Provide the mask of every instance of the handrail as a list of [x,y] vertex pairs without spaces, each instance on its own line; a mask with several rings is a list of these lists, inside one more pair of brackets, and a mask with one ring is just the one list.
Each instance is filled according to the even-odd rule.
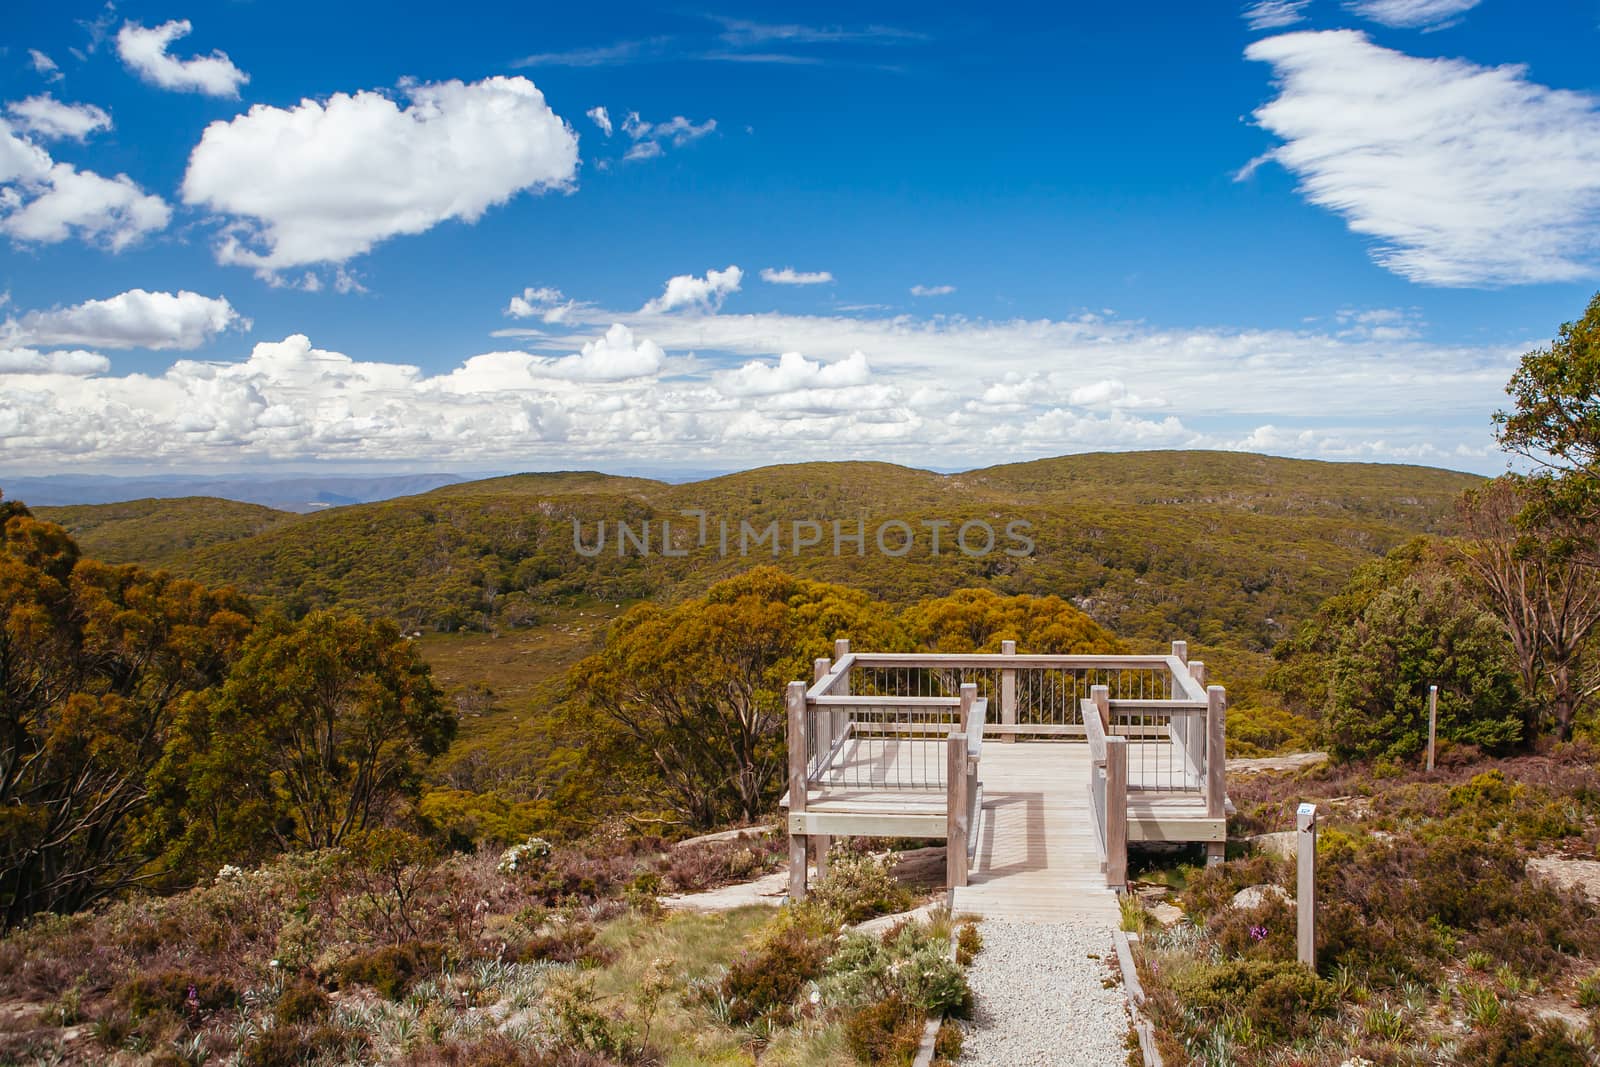
[[851,657],[857,666],[910,667],[957,667],[961,666],[1003,668],[1054,667],[1068,666],[1089,669],[1113,669],[1133,667],[1170,667],[1177,662],[1172,656],[1145,654],[1106,654],[1088,655],[1066,654],[932,653],[852,653]]

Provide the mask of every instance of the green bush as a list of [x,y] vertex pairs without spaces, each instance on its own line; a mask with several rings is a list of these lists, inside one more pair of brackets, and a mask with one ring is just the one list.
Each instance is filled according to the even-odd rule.
[[727,1005],[729,1020],[737,1025],[747,1025],[765,1016],[786,1025],[793,1017],[793,1007],[807,983],[820,976],[831,946],[828,941],[812,936],[798,926],[786,924],[767,936],[757,948],[742,953],[733,960],[720,984],[720,995]]
[[169,970],[130,978],[118,985],[112,997],[136,1019],[156,1011],[170,1011],[181,1016],[237,1006],[240,994],[229,981],[214,975]]
[[360,983],[371,987],[390,1000],[398,1000],[417,981],[443,971],[450,956],[442,944],[412,942],[396,946],[387,946],[350,957],[337,966],[335,976],[341,987]]
[[827,875],[813,889],[810,898],[814,905],[835,912],[843,922],[858,923],[879,915],[896,913],[910,908],[913,898],[911,892],[897,881],[892,874],[893,857],[876,858],[868,854],[837,850],[830,857]]
[[861,1062],[874,1065],[911,1065],[920,1043],[924,1019],[922,1010],[900,995],[891,995],[850,1013],[845,1022],[846,1042],[851,1051]]
[[301,980],[285,988],[274,1007],[274,1017],[280,1025],[290,1025],[318,1020],[327,1014],[329,1007],[329,998],[322,988],[309,981]]
[[241,1059],[243,1067],[300,1067],[317,1059],[329,1051],[351,1044],[353,1035],[336,1027],[326,1025],[311,1027],[292,1025],[278,1025],[257,1034],[245,1045]]
[[1581,1045],[1574,1041],[1560,1024],[1549,1020],[1531,1021],[1521,1013],[1507,1011],[1489,1028],[1473,1035],[1458,1048],[1458,1062],[1472,1064],[1476,1067],[1588,1067],[1592,1062]]
[[1473,744],[1489,750],[1503,750],[1521,740],[1522,716],[1517,677],[1503,628],[1493,616],[1481,610],[1453,576],[1443,571],[1423,570],[1377,596],[1341,640],[1331,664],[1331,698],[1323,725],[1331,753],[1338,759],[1377,757],[1404,760],[1416,757],[1425,748],[1428,725],[1427,703],[1430,684],[1438,684],[1438,736],[1447,741]]
[[1249,993],[1244,1002],[1244,1013],[1256,1030],[1275,1041],[1304,1037],[1315,1026],[1317,1017],[1331,1015],[1337,1009],[1337,999],[1331,986],[1304,967],[1296,965],[1295,969],[1284,969],[1262,980]]

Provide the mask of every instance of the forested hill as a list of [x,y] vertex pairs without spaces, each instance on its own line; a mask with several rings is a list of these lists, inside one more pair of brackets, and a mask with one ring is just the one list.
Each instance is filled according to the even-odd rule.
[[[486,628],[535,622],[544,605],[574,596],[620,599],[685,596],[757,562],[773,562],[813,577],[856,585],[895,603],[979,584],[1004,592],[1055,593],[1071,599],[1125,638],[1157,640],[1176,635],[1246,649],[1265,649],[1337,588],[1357,564],[1419,533],[1446,530],[1453,500],[1476,476],[1414,466],[1326,463],[1214,452],[1149,452],[1073,456],[946,475],[880,463],[821,463],[775,466],[682,485],[580,472],[518,475],[449,486],[429,493],[238,529],[237,536],[180,544],[189,523],[172,522],[170,543],[158,544],[164,502],[153,502],[141,521],[150,535],[143,560],[279,601],[295,612],[330,603],[395,615],[410,629]],[[90,554],[127,556],[102,544],[115,526],[96,522],[96,507],[41,510],[74,531]],[[1002,536],[993,553],[966,557],[951,544],[955,529],[968,520],[987,521]],[[874,529],[891,519],[910,524],[918,538],[904,558],[888,558],[874,547]],[[1004,526],[1015,519],[1031,524],[1034,552],[1024,559],[1005,555]],[[775,560],[767,543],[739,552],[740,523],[761,530],[777,520],[783,538]],[[829,526],[838,519],[849,533],[859,518],[867,530],[865,556],[849,543],[835,557]],[[793,553],[791,523],[821,522],[822,544]],[[637,533],[649,524],[653,551],[618,550],[616,522]],[[609,533],[603,552],[588,558],[574,548],[574,520],[591,548],[602,520]],[[933,556],[924,520],[947,520],[941,554]],[[670,521],[681,559],[661,556],[661,521]],[[697,508],[707,513],[707,544],[698,546],[697,520],[678,513]],[[719,551],[718,520],[730,524],[729,552]]]
[[134,562],[153,567],[167,567],[186,551],[221,543],[239,541],[300,517],[295,514],[255,504],[201,496],[177,498],[142,499],[116,503],[33,508],[35,516],[67,528],[92,557],[115,563]]

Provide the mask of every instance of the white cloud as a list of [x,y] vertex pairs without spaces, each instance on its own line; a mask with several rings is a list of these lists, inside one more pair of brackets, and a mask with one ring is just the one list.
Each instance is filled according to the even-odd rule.
[[324,104],[306,99],[291,110],[259,105],[230,121],[210,124],[191,156],[182,186],[185,201],[235,218],[217,248],[218,261],[251,266],[264,273],[318,262],[342,262],[393,236],[421,233],[449,219],[474,223],[488,210],[521,192],[571,188],[578,161],[576,137],[526,77],[494,77],[470,84],[454,81],[403,86],[411,104],[403,109],[380,92],[337,93]]
[[520,319],[539,317],[544,323],[557,324],[564,322],[575,312],[593,306],[573,300],[566,299],[560,290],[549,287],[527,287],[521,294],[512,296],[503,314]]
[[1306,200],[1342,215],[1353,232],[1376,239],[1372,256],[1380,265],[1415,282],[1448,286],[1500,285],[1573,280],[1596,274],[1600,235],[1600,98],[1529,82],[1523,66],[1483,67],[1461,60],[1417,58],[1374,45],[1359,31],[1297,32],[1253,42],[1244,54],[1273,66],[1279,96],[1253,113],[1258,124],[1284,142],[1239,173],[1242,180],[1263,161],[1276,161],[1296,176]]
[[56,82],[61,80],[65,77],[60,70],[58,64],[48,55],[36,49],[29,49],[30,62],[35,72],[50,82]]
[[1305,9],[1310,5],[1310,0],[1262,0],[1247,6],[1242,14],[1250,29],[1258,31],[1283,28],[1301,21],[1305,18]]
[[112,125],[110,117],[102,108],[87,104],[69,104],[56,100],[49,92],[7,104],[7,111],[21,129],[47,139],[65,138],[83,142],[89,134],[100,130],[109,130]]
[[727,295],[739,291],[744,272],[734,264],[723,270],[709,270],[703,278],[690,275],[673,276],[666,284],[662,295],[646,303],[642,309],[642,313],[660,313],[686,307],[709,311],[719,310]]
[[957,291],[954,285],[934,285],[930,286],[918,284],[911,287],[909,291],[914,297],[927,297],[947,295]]
[[124,64],[144,81],[161,88],[181,92],[195,92],[218,97],[238,97],[240,85],[249,82],[249,76],[235,66],[225,53],[216,50],[210,55],[181,60],[168,54],[168,49],[174,41],[188,35],[193,28],[188,20],[172,20],[152,29],[131,21],[124,23],[116,38],[117,51]]
[[[620,312],[579,304],[557,333],[550,325],[498,331],[528,344],[474,355],[437,374],[395,361],[363,361],[314,347],[304,335],[260,345],[230,361],[177,360],[164,374],[109,377],[102,357],[8,357],[33,373],[13,376],[0,391],[0,450],[15,469],[84,469],[115,462],[245,464],[284,460],[549,466],[638,464],[721,466],[872,455],[922,466],[969,466],[1077,451],[1137,448],[1233,448],[1328,459],[1398,460],[1491,470],[1497,466],[1489,420],[1519,355],[1539,339],[1496,345],[1441,345],[1420,339],[1428,326],[1409,308],[1338,308],[1320,317],[1326,326],[1296,330],[1160,327],[1107,315],[1004,321],[944,317]],[[523,291],[530,305],[562,306],[570,297],[538,288]],[[1383,339],[1387,329],[1413,331],[1413,337]]]
[[789,266],[781,269],[765,268],[759,273],[762,281],[773,284],[805,286],[832,283],[835,279],[830,271],[800,272]]
[[70,307],[28,312],[18,320],[7,320],[0,336],[6,343],[31,345],[82,345],[100,348],[194,349],[230,328],[250,329],[250,321],[241,317],[225,297],[210,298],[194,292],[151,292],[136,288],[104,300],[92,300]]
[[54,375],[79,376],[103,373],[111,368],[109,360],[99,353],[77,350],[42,352],[29,348],[12,348],[0,347],[0,375]]
[[585,113],[604,134],[608,138],[612,136],[614,131],[613,123],[607,110],[604,106],[596,106],[589,109]]
[[669,143],[674,147],[681,147],[714,131],[718,127],[715,118],[698,124],[680,115],[660,124],[643,121],[637,111],[628,114],[621,125],[622,130],[634,143],[624,156],[625,160],[640,160],[658,157],[663,154],[665,145]]
[[7,121],[0,118],[0,232],[23,244],[53,244],[75,236],[119,252],[149,233],[165,228],[170,218],[170,207],[159,197],[145,193],[125,174],[110,179],[54,160],[44,149],[16,133]]
[[1477,6],[1483,0],[1351,0],[1344,5],[1357,15],[1393,28],[1437,29],[1452,23],[1463,14]]
[[867,384],[872,374],[865,355],[857,350],[844,359],[831,363],[810,360],[797,352],[786,352],[781,355],[777,364],[755,361],[747,362],[735,370],[717,375],[715,382],[719,390],[728,396],[766,396],[811,389],[840,389]]

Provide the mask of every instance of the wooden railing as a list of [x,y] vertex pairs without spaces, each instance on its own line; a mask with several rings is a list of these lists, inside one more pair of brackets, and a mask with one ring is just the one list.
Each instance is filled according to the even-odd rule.
[[1224,746],[1225,694],[1221,686],[1205,686],[1205,664],[1188,660],[1186,643],[1174,641],[1170,655],[1020,655],[1008,640],[1000,653],[964,654],[856,653],[841,639],[832,657],[815,660],[812,684],[790,683],[789,692],[790,812],[804,811],[808,792],[857,791],[946,794],[952,884],[965,884],[969,841],[977,832],[978,763],[985,735],[1009,742],[1027,738],[1060,741],[1087,740],[1091,753],[1090,799],[1108,884],[1125,884],[1129,803],[1153,793],[1190,797],[1212,819],[1225,817]]

